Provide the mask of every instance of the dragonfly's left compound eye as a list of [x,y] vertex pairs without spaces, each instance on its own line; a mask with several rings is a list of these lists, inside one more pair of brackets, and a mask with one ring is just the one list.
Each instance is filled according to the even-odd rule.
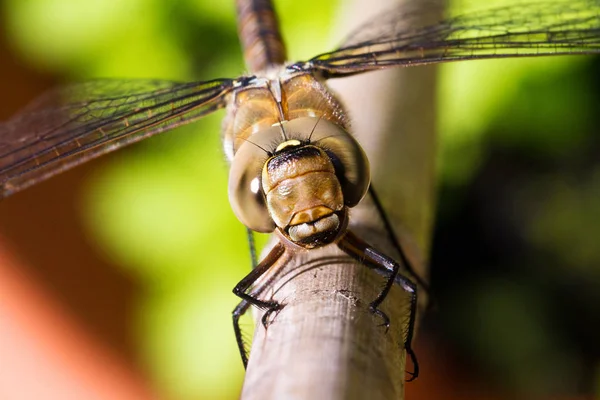
[[264,150],[249,142],[242,144],[236,153],[233,159],[230,171],[228,192],[231,206],[236,216],[244,225],[253,230],[258,232],[267,233],[272,232],[275,228],[275,224],[270,216],[266,206],[261,180],[261,173],[264,165],[269,156]]
[[340,182],[344,196],[345,205],[349,207],[354,207],[360,202],[368,190],[370,183],[370,165],[367,157],[363,149],[353,136],[337,125],[324,120],[320,120],[311,135],[311,142],[325,150],[335,166],[337,176]]

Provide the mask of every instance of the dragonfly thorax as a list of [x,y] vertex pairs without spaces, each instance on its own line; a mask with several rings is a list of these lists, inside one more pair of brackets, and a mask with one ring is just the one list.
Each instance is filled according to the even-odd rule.
[[277,230],[292,243],[308,248],[323,246],[336,240],[345,229],[348,209],[356,205],[366,193],[370,181],[369,164],[364,152],[353,137],[338,125],[323,119],[306,117],[284,122],[252,135],[251,140],[241,145],[233,160],[230,174],[229,193],[231,205],[238,219],[253,231],[266,232]]

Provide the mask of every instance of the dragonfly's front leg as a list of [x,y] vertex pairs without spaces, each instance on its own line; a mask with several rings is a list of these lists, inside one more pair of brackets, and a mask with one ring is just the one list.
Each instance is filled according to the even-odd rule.
[[390,274],[378,296],[371,302],[369,307],[371,312],[383,318],[386,331],[389,326],[389,317],[382,311],[378,307],[385,299],[389,293],[394,283],[399,280],[405,292],[409,293],[410,297],[410,313],[405,340],[404,347],[412,361],[414,366],[414,370],[411,374],[409,381],[416,379],[418,375],[419,371],[417,359],[412,347],[412,341],[416,316],[417,296],[417,286],[410,279],[399,273],[400,265],[394,260],[377,250],[350,231],[349,230],[338,243],[339,248],[358,261],[362,263],[367,262],[385,270]]
[[232,312],[232,316],[236,340],[244,366],[247,367],[248,357],[241,330],[239,320],[245,313],[251,304],[266,311],[262,319],[263,326],[267,327],[267,318],[271,313],[281,309],[282,305],[278,302],[261,300],[257,298],[265,289],[266,285],[257,290],[252,293],[247,293],[247,290],[279,260],[285,252],[285,248],[281,243],[277,243],[265,258],[245,277],[234,287],[233,293],[243,299]]
[[248,359],[248,352],[246,348],[246,344],[244,342],[242,333],[241,328],[239,323],[239,319],[243,316],[250,306],[249,302],[243,299],[236,307],[233,311],[232,314],[234,330],[236,340],[242,361],[245,369],[247,367]]
[[404,264],[405,268],[409,273],[431,298],[431,295],[428,284],[415,270],[406,256],[402,247],[387,216],[382,204],[374,188],[373,182],[371,184],[368,190],[374,205],[383,223],[387,235],[392,245],[398,253],[400,257],[400,261]]

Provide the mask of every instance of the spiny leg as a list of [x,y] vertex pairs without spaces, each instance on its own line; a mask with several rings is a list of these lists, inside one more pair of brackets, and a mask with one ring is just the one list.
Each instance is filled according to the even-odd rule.
[[[407,271],[414,277],[417,282],[429,295],[429,305],[433,304],[429,285],[415,270],[406,256],[402,247],[389,220],[381,202],[374,188],[373,183],[369,187],[369,193],[384,225],[384,227],[393,246],[399,254],[402,261]],[[419,368],[415,353],[410,346],[406,348],[407,353],[409,354],[414,366],[414,371],[411,375],[413,376],[408,381],[415,380],[419,373]],[[406,342],[410,344],[412,341],[414,321],[416,317],[416,312],[411,311],[411,320],[409,325],[411,328],[407,333],[407,338]],[[416,310],[416,295],[410,299],[415,302],[411,305],[411,310]]]
[[232,316],[236,340],[244,366],[246,367],[248,359],[246,350],[242,335],[242,332],[238,321],[247,310],[251,304],[266,311],[262,321],[266,329],[266,321],[265,316],[280,309],[281,305],[274,301],[264,301],[257,298],[264,289],[264,287],[251,294],[245,292],[278,261],[285,252],[285,248],[281,243],[277,243],[265,258],[245,277],[234,287],[233,293],[243,299],[232,312]]
[[384,225],[384,229],[386,230],[388,237],[396,251],[399,253],[402,263],[406,269],[424,289],[428,293],[430,292],[429,287],[427,282],[417,274],[412,265],[406,256],[388,218],[386,213],[372,184],[369,187],[369,193]]
[[250,306],[249,302],[243,299],[235,308],[232,313],[233,323],[234,327],[234,331],[237,344],[243,364],[244,368],[248,367],[247,366],[248,360],[248,352],[243,337],[242,331],[239,323],[239,319],[244,315]]
[[413,372],[407,372],[411,377],[406,381],[410,382],[416,379],[419,374],[419,366],[417,358],[412,346],[417,309],[417,294],[418,296],[417,286],[407,278],[400,274],[399,278],[403,281],[403,285],[407,285],[413,289],[410,300],[410,313],[405,342],[405,349],[413,364]]
[[[236,306],[232,313],[234,329],[236,340],[242,361],[245,369],[247,367],[248,359],[248,350],[245,342],[243,337],[243,333],[241,327],[239,323],[240,318],[245,314],[251,305],[249,301],[243,300]],[[254,292],[253,291],[253,296],[257,296],[261,294],[268,285],[266,285]],[[267,327],[266,326],[266,320],[265,315],[270,314],[270,310],[267,310],[263,316],[263,326]]]
[[[248,357],[248,353],[243,338],[243,333],[239,324],[239,320],[246,312],[250,306],[249,302],[245,300],[242,300],[233,311],[232,314],[234,329],[236,340],[242,361],[245,369],[247,367]],[[252,271],[257,267],[256,247],[253,232],[251,229],[246,227],[246,231],[249,249]]]
[[383,268],[390,274],[383,288],[375,300],[370,303],[370,311],[383,318],[386,331],[389,326],[389,317],[377,307],[384,301],[396,280],[401,284],[405,292],[410,293],[410,313],[405,340],[404,347],[414,366],[414,371],[410,373],[411,377],[408,381],[411,381],[417,378],[419,371],[418,362],[415,354],[412,348],[412,342],[416,318],[417,296],[417,285],[405,276],[399,273],[400,267],[399,263],[382,253],[358,237],[352,231],[348,231],[345,235],[338,243],[339,248],[358,261],[362,263],[368,262],[378,268]]
[[384,325],[389,328],[389,319],[385,313],[377,308],[387,296],[392,287],[399,272],[400,265],[392,259],[379,252],[350,231],[349,230],[338,244],[338,247],[361,263],[370,262],[377,266],[382,267],[388,272],[391,272],[378,296],[370,304],[371,311],[384,319]]

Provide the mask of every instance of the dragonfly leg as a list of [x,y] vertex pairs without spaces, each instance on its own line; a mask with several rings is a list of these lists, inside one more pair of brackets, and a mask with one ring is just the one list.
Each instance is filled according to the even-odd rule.
[[249,228],[246,227],[248,244],[249,245],[249,249],[251,261],[251,265],[252,269],[256,268],[258,264],[256,253],[256,248],[254,236],[253,231]]
[[[255,306],[266,311],[264,315],[269,315],[273,312],[281,309],[282,305],[274,301],[265,301],[257,298],[265,289],[266,285],[250,294],[246,291],[277,262],[285,252],[285,247],[279,242],[260,263],[245,277],[234,287],[233,293],[242,299],[242,300],[232,312],[232,316],[236,341],[245,368],[248,360],[246,347],[244,343],[241,329],[238,321],[251,305]],[[263,315],[262,324],[267,327],[265,316]]]
[[430,293],[429,286],[425,280],[417,274],[412,265],[406,256],[388,218],[386,213],[372,184],[371,183],[368,190],[373,202],[382,221],[386,232],[390,241],[395,249],[399,254],[402,262],[408,272],[427,293]]
[[[248,361],[248,356],[249,352],[245,341],[244,340],[242,330],[239,323],[239,319],[245,314],[251,305],[250,301],[242,300],[236,307],[232,312],[232,316],[236,341],[238,348],[244,367],[246,369]],[[266,327],[265,317],[268,313],[269,316],[275,310],[271,309],[268,309],[263,316],[262,321],[263,319],[262,325]],[[255,296],[261,294],[262,290],[253,293]],[[281,309],[278,306],[277,309]]]
[[243,316],[250,306],[249,302],[243,299],[235,308],[232,313],[234,329],[235,336],[238,347],[243,364],[244,368],[248,367],[247,366],[248,360],[248,351],[245,343],[243,337],[242,331],[239,323],[239,319]]
[[386,327],[386,333],[389,326],[389,317],[377,307],[384,301],[396,280],[410,296],[410,313],[406,333],[404,340],[404,348],[407,354],[411,359],[414,369],[408,381],[411,381],[417,378],[419,371],[416,355],[412,348],[412,342],[416,317],[417,305],[417,285],[405,276],[399,273],[400,265],[394,260],[377,250],[350,231],[349,230],[338,244],[339,248],[358,261],[362,263],[368,262],[378,268],[382,268],[387,271],[389,275],[384,286],[378,296],[371,302],[369,307],[371,312],[381,317],[385,321],[382,325]]
[[[258,264],[256,254],[256,247],[255,243],[254,232],[250,228],[246,228],[247,232],[247,237],[249,248],[252,269],[256,268]],[[268,319],[273,312],[279,309],[272,308],[267,310],[263,315],[262,319],[262,323],[265,328],[268,324]]]

